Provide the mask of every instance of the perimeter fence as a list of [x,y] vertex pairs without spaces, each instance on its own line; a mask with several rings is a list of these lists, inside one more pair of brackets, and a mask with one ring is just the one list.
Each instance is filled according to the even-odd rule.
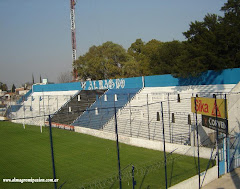
[[[70,104],[78,95],[68,99],[66,103],[62,105],[61,109],[49,114],[50,110],[48,102],[49,112],[44,105],[40,101],[26,109],[24,104],[16,112],[19,116],[22,108],[24,114],[20,117],[11,112],[11,118],[13,122],[19,122],[23,124],[23,128],[33,130],[26,135],[34,135],[35,128],[26,124],[36,123],[34,119],[39,119],[45,124],[40,127],[42,134],[47,133],[51,138],[47,140],[51,150],[47,162],[52,162],[45,169],[48,173],[51,164],[53,174],[52,178],[57,178],[61,181],[54,184],[54,188],[150,188],[163,187],[167,188],[194,175],[198,175],[198,187],[202,186],[208,170],[216,164],[218,168],[216,172],[218,176],[239,166],[239,124],[238,120],[239,94],[224,94],[200,93],[196,94],[160,93],[140,93],[136,95],[126,94],[107,96],[97,96],[94,103],[90,103],[89,99]],[[211,116],[199,114],[200,108],[203,112],[209,110],[203,98],[210,98],[216,103],[210,111]],[[91,134],[99,137],[114,140],[112,141],[101,139],[86,135],[81,135],[75,132],[65,131],[55,127]],[[37,135],[33,140],[38,141],[33,143],[32,148],[36,147],[40,149],[45,148],[41,145],[41,136]],[[37,110],[37,106],[43,106],[44,112],[31,116],[33,110]],[[8,172],[8,176],[13,177],[16,170],[12,167]],[[21,147],[16,147],[15,151],[23,156]],[[81,103],[88,104],[85,110],[80,109]],[[135,145],[146,148],[135,148],[126,144]],[[10,163],[14,160],[5,159],[1,160]],[[44,157],[33,154],[35,159]],[[30,98],[25,104],[34,100]],[[219,118],[219,113],[225,115]],[[220,106],[224,106],[222,111]],[[23,136],[27,133],[22,132]],[[46,97],[50,99],[55,97]]]

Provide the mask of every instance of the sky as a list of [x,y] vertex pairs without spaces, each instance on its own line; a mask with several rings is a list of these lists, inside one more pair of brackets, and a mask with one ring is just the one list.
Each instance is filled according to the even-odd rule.
[[[32,74],[34,77],[35,82],[39,82],[40,78],[47,78],[48,81],[58,83],[58,78],[61,74],[72,70],[72,55],[70,17],[70,0],[0,0],[0,82],[6,83],[10,89],[13,84],[18,87],[27,82],[32,82]],[[207,13],[222,15],[221,8],[228,0],[124,0],[77,0],[75,12],[77,53],[77,57],[86,53],[90,47],[94,45],[98,46],[107,41],[111,41],[121,45],[127,50],[136,39],[140,38],[145,42],[155,39],[163,42],[175,40],[184,41],[185,39],[182,33],[188,30],[191,22],[198,21],[202,21],[204,17]]]

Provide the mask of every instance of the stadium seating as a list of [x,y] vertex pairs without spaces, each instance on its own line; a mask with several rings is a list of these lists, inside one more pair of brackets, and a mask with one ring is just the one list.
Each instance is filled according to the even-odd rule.
[[[163,140],[163,124],[165,129],[165,138],[167,142],[188,144],[196,142],[195,135],[196,125],[199,125],[200,140],[201,144],[208,143],[215,138],[210,139],[213,135],[214,131],[202,126],[200,114],[196,124],[194,113],[191,112],[191,97],[197,95],[200,97],[212,97],[216,93],[218,98],[224,98],[224,94],[229,93],[233,90],[238,94],[240,87],[238,83],[239,69],[234,69],[216,73],[208,72],[200,77],[184,79],[180,78],[175,78],[170,75],[154,76],[149,76],[134,78],[112,79],[106,80],[78,82],[71,83],[42,85],[33,85],[34,92],[30,91],[26,96],[19,101],[20,105],[8,108],[7,112],[12,120],[16,122],[37,125],[45,125],[48,115],[51,115],[52,122],[59,124],[77,126],[106,131],[111,132],[115,132],[116,120],[119,134],[134,137],[144,138],[150,140]],[[234,128],[237,128],[238,116],[234,114],[238,110],[237,96],[230,102],[228,102],[229,110],[232,116],[228,118],[232,130],[235,132]],[[161,113],[163,107],[163,118]]]
[[[218,91],[218,98],[221,97],[221,93],[229,92],[233,87],[233,85],[211,85],[206,86],[161,87],[148,87],[143,89],[123,108],[118,110],[117,115],[118,132],[123,135],[148,139],[153,140],[158,140],[162,141],[163,136],[162,133],[162,128],[161,101],[163,106],[165,138],[167,142],[186,144],[190,144],[190,136],[195,127],[196,123],[194,122],[195,118],[191,110],[191,97],[197,94],[202,97],[212,97],[212,95]],[[207,135],[213,131],[201,126],[199,131],[201,143],[209,143],[210,141],[206,141]],[[103,126],[103,131],[115,132],[115,120],[113,118]],[[157,115],[159,112],[160,121],[157,121]],[[201,123],[201,118],[198,118],[198,123]]]
[[116,112],[117,111],[125,106],[136,94],[140,89],[141,88],[135,88],[131,89],[111,89],[105,92],[106,93],[99,98],[98,98],[96,102],[83,113],[79,118],[74,121],[72,125],[75,126],[79,126],[94,129],[102,129],[104,125],[112,119],[114,119],[114,113],[116,108]]
[[70,100],[72,96],[79,92],[77,91],[66,91],[62,92],[35,92],[31,94],[26,98],[24,100],[21,104],[21,108],[17,111],[16,112],[12,112],[12,116],[11,118],[13,122],[14,122],[33,125],[44,125],[46,120],[47,120],[48,116],[54,113],[62,106],[68,101]]
[[82,115],[82,113],[94,103],[98,97],[99,96],[100,96],[107,90],[81,90],[80,92],[75,95],[72,99],[58,110],[52,117],[52,122],[69,125],[81,115]]

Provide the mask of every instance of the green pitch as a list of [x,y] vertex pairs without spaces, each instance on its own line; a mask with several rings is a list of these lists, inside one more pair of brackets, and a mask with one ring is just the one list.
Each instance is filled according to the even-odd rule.
[[[70,131],[53,128],[53,139],[54,153],[56,172],[56,178],[59,179],[56,187],[69,188],[119,188],[118,173],[118,166],[116,145],[115,141],[106,140]],[[22,125],[8,122],[0,122],[0,188],[54,188],[54,183],[3,183],[3,179],[13,179],[14,177],[20,179],[39,179],[48,179],[53,178],[51,153],[49,131],[49,127],[44,127],[42,133],[40,133],[40,128],[36,126],[27,126],[24,130]],[[165,188],[164,156],[162,152],[120,144],[120,158],[122,173],[122,180],[123,188],[132,188],[132,164],[135,168],[135,179],[137,183],[136,188]],[[171,186],[188,178],[197,174],[197,159],[192,157],[185,156],[174,154],[168,154],[167,164],[168,180],[168,186]],[[206,169],[208,162],[206,159],[200,159],[202,171]]]

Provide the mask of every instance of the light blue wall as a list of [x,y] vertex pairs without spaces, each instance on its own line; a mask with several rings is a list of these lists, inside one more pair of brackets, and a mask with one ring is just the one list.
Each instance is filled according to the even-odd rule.
[[33,88],[33,92],[39,92],[56,91],[66,91],[77,90],[81,90],[81,87],[79,82],[76,82],[72,83],[66,83],[54,84],[38,85],[34,85]]
[[134,88],[142,88],[143,84],[142,83],[142,77],[134,77],[136,78],[132,78],[112,79],[107,80],[87,81],[82,82],[66,83],[56,84],[38,85],[34,85],[33,87],[33,91],[36,92],[58,91],[62,91],[79,90],[86,90],[105,89],[115,89]]
[[198,77],[184,78],[175,78],[169,74],[167,75],[147,76],[145,78],[145,87],[156,87],[177,86],[198,85],[208,85],[213,84],[211,85],[220,84],[237,84],[240,80],[240,68],[236,68],[234,69],[228,69],[220,71],[209,71],[205,72]]
[[228,69],[220,71],[208,71],[204,73],[198,77],[184,78],[175,78],[169,74],[165,75],[147,76],[144,77],[144,82],[142,77],[127,78],[115,79],[104,80],[90,81],[81,82],[67,83],[58,84],[36,85],[33,86],[33,92],[56,91],[84,90],[105,89],[122,89],[133,88],[152,87],[158,87],[177,86],[198,85],[221,84],[237,84],[240,80],[240,68],[236,68],[234,69]]

